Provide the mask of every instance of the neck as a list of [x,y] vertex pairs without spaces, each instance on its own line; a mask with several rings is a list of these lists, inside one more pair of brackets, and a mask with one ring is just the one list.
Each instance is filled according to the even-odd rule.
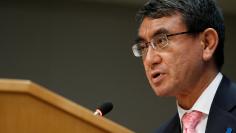
[[184,93],[177,95],[176,98],[178,102],[179,106],[183,107],[182,108],[187,110],[191,108],[203,92],[214,79],[218,73],[218,70],[216,69],[210,69],[203,71],[203,72],[195,86],[193,86],[190,88],[186,88]]

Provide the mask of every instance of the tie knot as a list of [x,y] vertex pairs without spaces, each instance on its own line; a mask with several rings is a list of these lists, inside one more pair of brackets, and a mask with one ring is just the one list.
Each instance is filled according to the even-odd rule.
[[185,130],[194,131],[195,129],[195,128],[200,121],[202,116],[202,113],[198,111],[191,111],[193,112],[185,113],[182,118],[183,128]]

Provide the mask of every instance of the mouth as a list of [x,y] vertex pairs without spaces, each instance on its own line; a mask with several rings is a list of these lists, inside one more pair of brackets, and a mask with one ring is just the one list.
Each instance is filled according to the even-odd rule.
[[154,79],[159,78],[157,77],[161,76],[161,73],[157,72],[152,74],[151,73],[151,77]]
[[166,74],[159,72],[153,72],[151,75],[152,82],[156,84],[162,83],[160,82],[163,80],[165,76],[164,75]]
[[152,75],[152,79],[153,77],[154,79],[159,77],[161,74],[160,73],[156,73]]

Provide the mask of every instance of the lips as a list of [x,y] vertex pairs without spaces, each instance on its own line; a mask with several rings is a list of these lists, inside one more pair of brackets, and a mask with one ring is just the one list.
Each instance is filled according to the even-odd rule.
[[151,79],[154,84],[158,84],[161,83],[162,79],[163,80],[165,74],[159,71],[155,71],[151,73]]
[[161,73],[157,73],[159,72],[152,74],[152,78],[156,78],[161,75]]

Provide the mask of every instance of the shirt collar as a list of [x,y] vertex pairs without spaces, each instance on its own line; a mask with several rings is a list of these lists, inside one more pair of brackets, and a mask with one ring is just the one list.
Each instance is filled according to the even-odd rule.
[[180,120],[181,119],[183,115],[187,112],[192,112],[190,111],[196,110],[201,112],[207,115],[209,115],[210,108],[215,95],[217,89],[223,77],[223,75],[219,72],[215,78],[214,79],[203,92],[194,104],[192,108],[188,110],[185,110],[178,105],[178,104],[177,102],[177,107]]

